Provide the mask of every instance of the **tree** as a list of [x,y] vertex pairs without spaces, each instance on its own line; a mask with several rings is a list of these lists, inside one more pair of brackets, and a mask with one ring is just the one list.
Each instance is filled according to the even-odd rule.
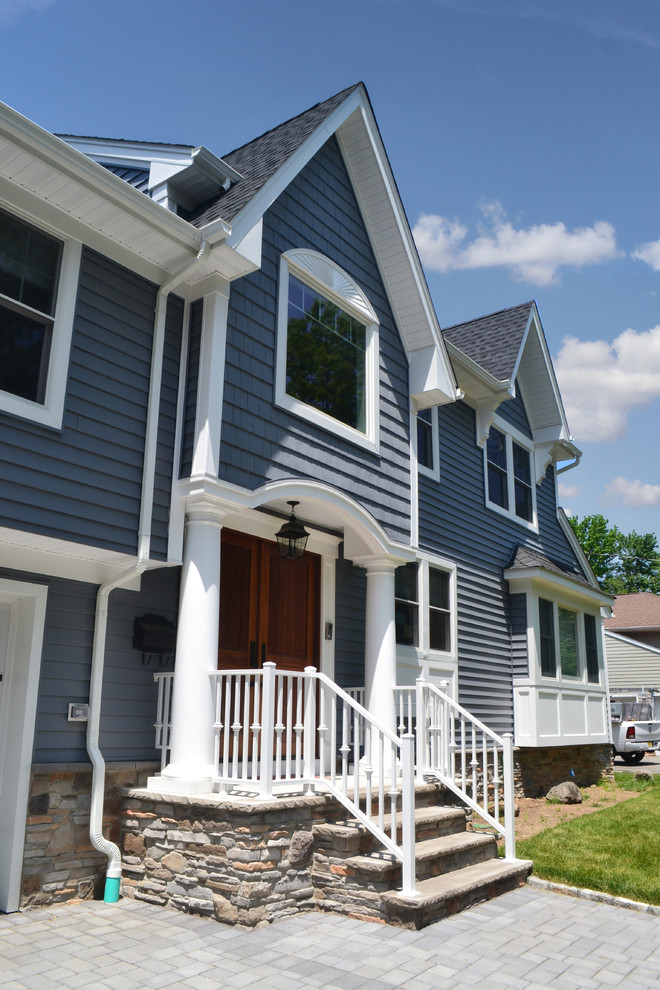
[[577,517],[570,517],[569,521],[603,590],[613,595],[638,592],[649,592],[660,595],[660,554],[657,538],[653,533],[639,534],[634,531],[629,534],[623,533],[600,514],[587,515],[581,520]]

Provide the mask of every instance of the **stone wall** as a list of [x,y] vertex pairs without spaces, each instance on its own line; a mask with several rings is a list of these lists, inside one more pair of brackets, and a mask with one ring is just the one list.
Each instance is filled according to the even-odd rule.
[[[26,827],[20,907],[25,908],[61,902],[75,897],[86,898],[103,895],[107,858],[93,849],[89,836],[89,813],[91,797],[91,764],[36,764],[32,767]],[[112,841],[119,842],[119,817],[122,787],[145,783],[148,776],[153,775],[159,767],[151,763],[107,764],[104,811],[103,834]]]
[[516,797],[537,797],[545,795],[552,786],[562,782],[572,780],[580,787],[586,787],[604,780],[613,781],[613,756],[611,744],[602,745],[526,748],[519,748],[514,751],[514,780]]
[[134,789],[126,791],[122,816],[123,854],[123,895],[212,917],[227,923],[254,926],[313,907],[314,895],[311,877],[313,846],[312,826],[317,822],[345,816],[346,812],[334,799],[326,796],[280,798],[266,802],[226,798],[175,796]]

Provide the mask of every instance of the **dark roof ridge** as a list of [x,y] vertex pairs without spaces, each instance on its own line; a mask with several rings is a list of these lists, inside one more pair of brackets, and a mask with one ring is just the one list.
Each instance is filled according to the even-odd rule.
[[318,110],[326,104],[333,102],[348,95],[360,86],[364,87],[364,83],[358,82],[319,102],[272,127],[241,145],[222,155],[223,160],[230,156],[239,152],[253,144],[264,139],[269,135],[305,116],[313,112]]
[[491,319],[514,311],[536,305],[536,300],[532,299],[525,302],[517,304],[492,312],[483,314],[477,317],[454,324],[442,328],[443,333],[446,331],[452,330],[487,319]]

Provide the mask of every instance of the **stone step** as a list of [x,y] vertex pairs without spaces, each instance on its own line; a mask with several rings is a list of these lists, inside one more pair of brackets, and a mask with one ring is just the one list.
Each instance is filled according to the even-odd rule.
[[[435,877],[457,871],[495,857],[497,852],[497,844],[494,836],[465,832],[460,832],[417,842],[415,849],[416,877],[419,882]],[[376,852],[368,855],[353,856],[345,860],[344,865],[356,883],[375,884],[381,889],[384,883],[399,884],[401,879],[401,864],[392,854],[385,852]]]
[[[354,819],[333,823],[315,824],[313,831],[317,848],[341,853],[366,854],[380,847],[378,841],[368,828]],[[415,808],[415,833],[417,842],[437,837],[466,831],[465,809],[435,806]],[[396,817],[397,840],[401,842],[402,816],[399,812]],[[385,816],[385,833],[391,835],[391,817]],[[373,821],[377,824],[378,819],[374,816]]]
[[411,929],[418,929],[473,905],[523,885],[532,868],[532,861],[509,861],[498,859],[491,859],[445,875],[433,877],[417,882],[418,895],[414,897],[405,896],[399,891],[382,892],[381,901],[384,918],[388,923]]

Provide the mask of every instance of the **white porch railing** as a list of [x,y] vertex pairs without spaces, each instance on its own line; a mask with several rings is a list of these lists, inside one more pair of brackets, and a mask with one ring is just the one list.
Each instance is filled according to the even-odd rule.
[[454,701],[449,695],[421,677],[413,687],[395,687],[399,734],[414,732],[416,739],[416,768],[418,778],[435,778],[451,790],[498,832],[504,836],[506,859],[515,859],[515,815],[513,769],[513,738],[511,734],[498,735]]
[[154,723],[155,733],[155,748],[161,751],[161,772],[169,761],[171,728],[171,712],[172,700],[173,672],[158,672],[153,675],[158,687],[157,710],[156,722]]
[[[210,671],[214,700],[214,746],[215,784],[221,793],[237,792],[268,798],[275,792],[331,792],[402,864],[402,892],[415,896],[414,799],[414,737],[408,733],[399,737],[383,727],[357,701],[312,666],[301,673],[277,670],[274,663],[266,663],[261,670]],[[156,743],[165,765],[170,734],[169,689],[159,685]],[[154,678],[164,681],[173,674],[156,674]],[[397,825],[397,810],[400,805],[401,819]]]

